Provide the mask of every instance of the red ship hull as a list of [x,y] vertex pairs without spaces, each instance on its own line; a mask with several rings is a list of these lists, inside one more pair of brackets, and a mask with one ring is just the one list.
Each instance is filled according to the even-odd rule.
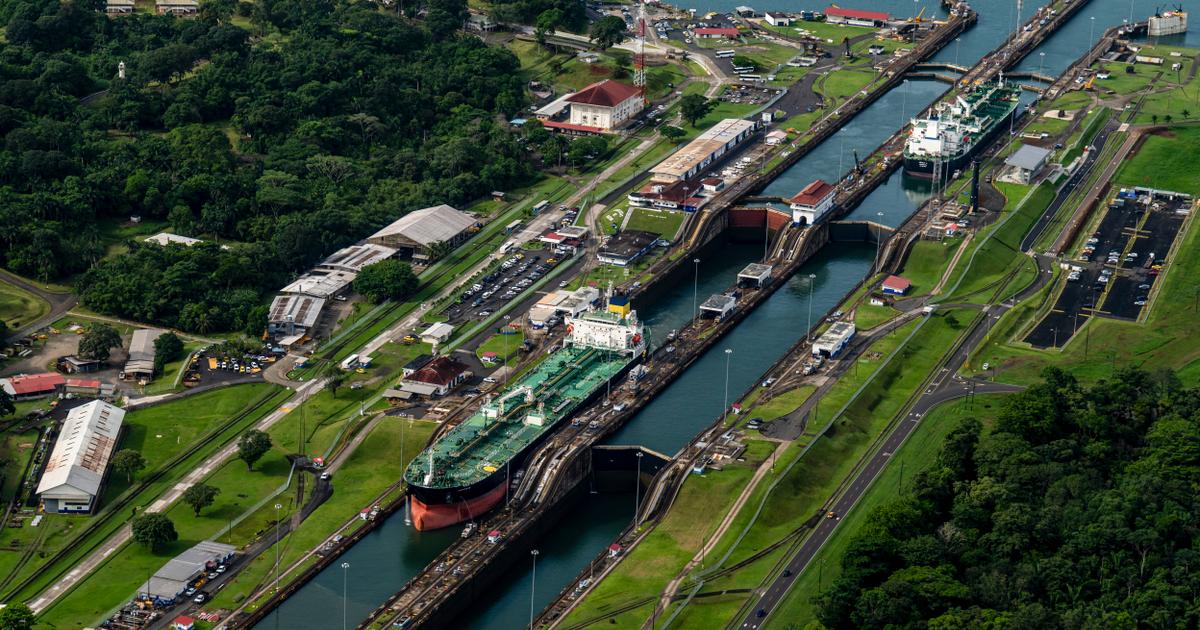
[[428,505],[415,496],[411,497],[412,524],[419,532],[447,527],[476,518],[497,505],[504,499],[506,484],[502,483],[486,493],[469,500],[443,504]]

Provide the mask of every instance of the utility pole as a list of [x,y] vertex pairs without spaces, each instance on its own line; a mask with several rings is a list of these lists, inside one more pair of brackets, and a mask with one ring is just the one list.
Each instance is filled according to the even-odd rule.
[[531,592],[530,599],[530,630],[532,630],[534,626],[535,600],[536,586],[536,562],[539,552],[536,548],[530,551],[532,559]]

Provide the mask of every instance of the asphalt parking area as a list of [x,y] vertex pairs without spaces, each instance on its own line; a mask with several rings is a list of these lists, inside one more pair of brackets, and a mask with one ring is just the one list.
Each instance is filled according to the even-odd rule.
[[[553,246],[541,249],[513,251],[500,266],[491,270],[483,277],[460,293],[458,298],[441,312],[448,318],[448,323],[456,326],[465,322],[482,320],[517,298],[556,266],[564,264],[573,264],[578,261],[568,252],[555,252]],[[557,288],[555,283],[546,290]],[[566,279],[570,274],[563,274],[561,278]]]
[[1088,317],[1099,316],[1136,321],[1149,301],[1153,287],[1173,243],[1178,236],[1191,206],[1191,198],[1156,194],[1152,200],[1145,193],[1137,200],[1118,200],[1109,205],[1097,231],[1091,236],[1080,256],[1071,263],[1077,278],[1066,282],[1053,308],[1024,339],[1036,348],[1060,347],[1066,344]]

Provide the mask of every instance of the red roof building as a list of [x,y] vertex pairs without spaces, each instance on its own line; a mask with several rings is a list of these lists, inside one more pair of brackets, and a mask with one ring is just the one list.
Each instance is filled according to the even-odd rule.
[[817,179],[809,184],[797,194],[791,198],[790,202],[794,205],[802,205],[808,207],[816,207],[823,201],[830,197],[834,192],[834,187],[823,180]]
[[570,103],[571,111],[569,121],[555,125],[546,125],[553,128],[584,133],[607,132],[619,127],[643,109],[644,100],[641,90],[637,87],[612,80],[605,80],[593,84],[570,96],[565,100]]
[[840,23],[857,25],[872,26],[877,26],[890,20],[890,16],[887,12],[882,12],[840,8],[832,5],[825,9],[826,18],[828,22],[836,24]]
[[458,359],[447,356],[439,356],[431,361],[422,368],[404,378],[401,382],[401,389],[424,395],[445,395],[456,386],[466,380],[471,374],[469,367]]
[[904,295],[911,287],[911,282],[908,280],[899,276],[890,275],[882,282],[881,287],[884,293],[895,295]]
[[185,615],[180,615],[174,619],[171,625],[172,630],[193,630],[195,627],[195,619]]
[[703,27],[693,29],[694,35],[698,38],[722,38],[735,39],[739,37],[739,31],[735,28]]
[[45,373],[30,375],[19,375],[0,380],[0,386],[15,399],[25,399],[48,395],[52,394],[65,385],[65,379],[62,375],[55,373]]
[[71,378],[65,380],[65,387],[74,388],[99,389],[102,385],[101,380]]

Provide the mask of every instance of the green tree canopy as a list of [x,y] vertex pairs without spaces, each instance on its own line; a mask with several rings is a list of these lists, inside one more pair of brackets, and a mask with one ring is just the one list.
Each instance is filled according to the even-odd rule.
[[201,483],[198,483],[187,488],[182,497],[185,503],[193,508],[194,515],[198,517],[202,509],[213,504],[216,498],[220,493],[221,489]]
[[132,483],[133,477],[135,474],[145,468],[147,462],[140,452],[132,449],[122,449],[114,454],[112,460],[112,465],[115,471],[125,476],[128,482]]
[[108,361],[111,349],[122,345],[121,335],[111,326],[103,323],[92,323],[87,328],[79,340],[78,353],[80,357],[101,361]]
[[414,292],[418,285],[418,281],[409,264],[398,260],[385,260],[364,267],[358,274],[353,283],[354,290],[363,295],[373,302],[381,302],[387,300],[401,300],[406,298]]
[[706,116],[715,107],[715,103],[701,94],[687,94],[680,99],[681,116],[689,122],[692,127],[695,127],[697,122]]
[[134,540],[148,547],[153,551],[157,551],[164,545],[178,539],[178,534],[173,523],[167,516],[157,513],[148,513],[134,518],[132,525],[132,533]]
[[165,364],[180,358],[183,353],[184,345],[181,339],[173,332],[167,331],[156,338],[154,343],[155,353],[155,368],[156,372],[161,373]]
[[32,630],[36,623],[36,616],[32,610],[26,604],[19,602],[9,602],[0,612],[0,630]]
[[240,437],[238,443],[238,457],[246,463],[249,470],[253,470],[254,464],[266,454],[272,446],[272,442],[270,436],[265,432],[255,429],[251,429]]
[[609,15],[593,22],[589,30],[589,38],[601,51],[606,50],[623,41],[627,34],[625,22],[620,17]]

